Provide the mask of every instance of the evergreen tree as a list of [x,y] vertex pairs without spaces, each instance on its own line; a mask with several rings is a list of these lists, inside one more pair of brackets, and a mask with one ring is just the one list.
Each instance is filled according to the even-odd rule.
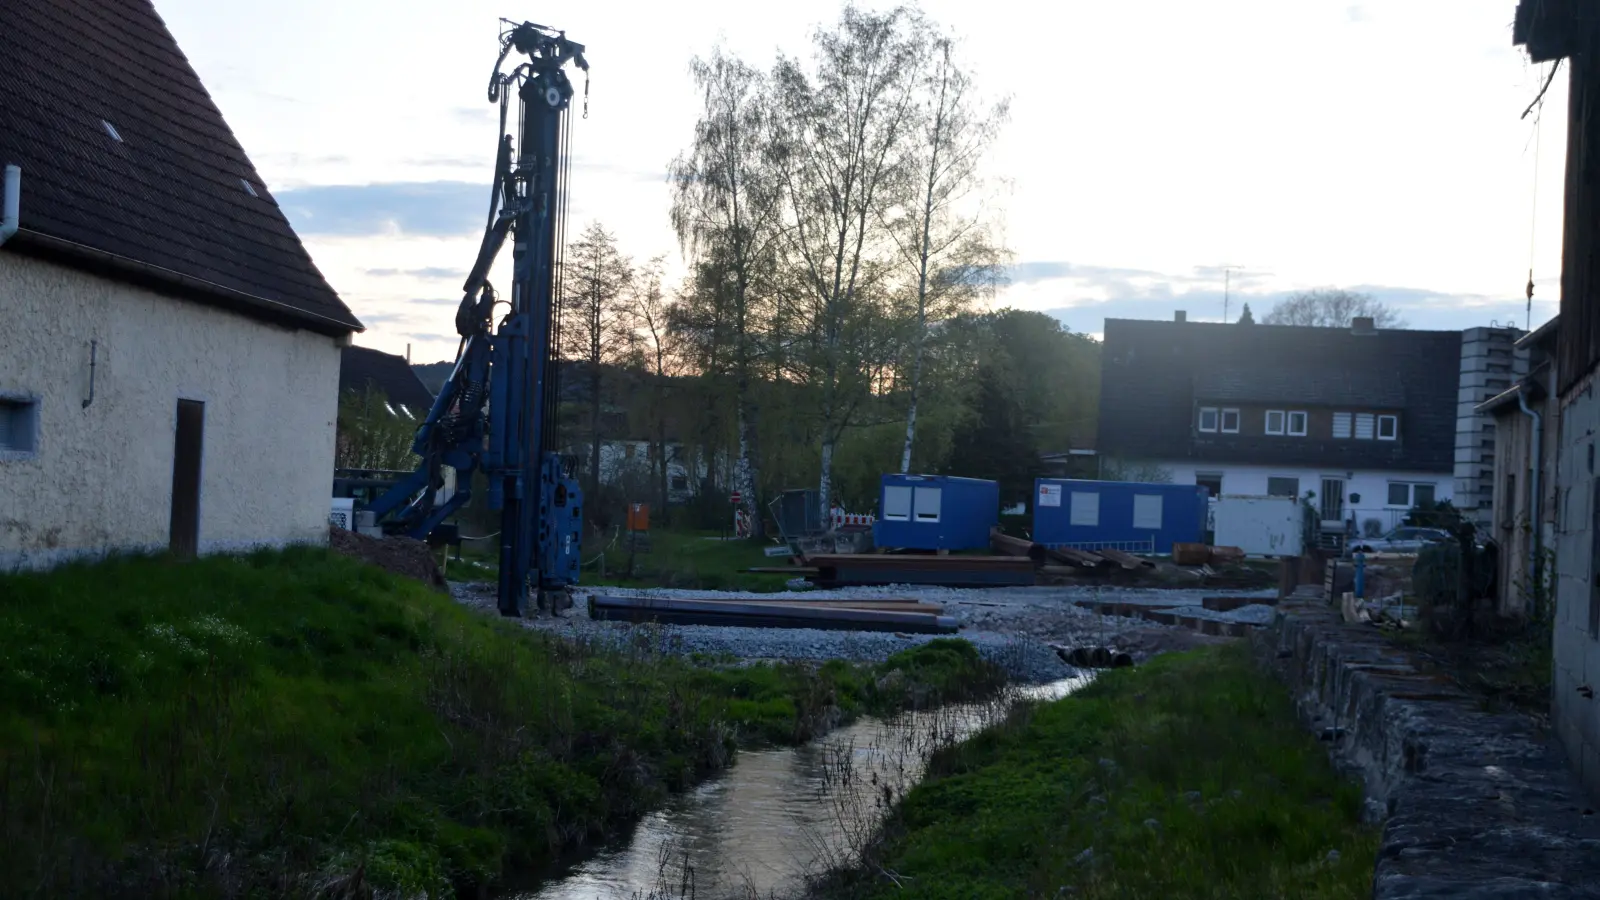
[[1256,324],[1248,303],[1243,304],[1243,311],[1238,320],[1238,324]]

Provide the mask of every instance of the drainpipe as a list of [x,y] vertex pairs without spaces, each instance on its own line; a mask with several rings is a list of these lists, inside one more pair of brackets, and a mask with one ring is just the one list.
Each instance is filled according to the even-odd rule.
[[1542,415],[1530,408],[1526,400],[1526,385],[1518,390],[1517,395],[1520,407],[1524,414],[1531,418],[1533,431],[1529,480],[1532,536],[1529,554],[1527,577],[1532,578],[1537,577],[1542,539],[1542,521],[1540,513],[1541,499],[1539,477],[1539,472],[1542,461]]
[[21,181],[21,168],[15,165],[6,165],[4,173],[4,195],[3,218],[0,218],[0,246],[19,231]]

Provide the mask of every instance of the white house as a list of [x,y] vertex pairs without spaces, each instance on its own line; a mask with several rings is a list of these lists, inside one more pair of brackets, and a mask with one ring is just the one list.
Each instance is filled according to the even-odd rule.
[[0,165],[6,168],[0,251],[0,567],[37,567],[110,550],[170,548],[182,554],[326,540],[341,349],[362,326],[318,271],[149,0],[120,0],[92,18],[62,0],[0,4],[0,34],[6,34],[8,79],[0,79]]
[[1206,485],[1212,494],[1309,496],[1320,515],[1326,544],[1336,546],[1351,531],[1369,536],[1393,528],[1416,505],[1448,500],[1486,518],[1492,501],[1493,419],[1476,405],[1509,386],[1514,377],[1513,334],[1375,329],[1370,319],[1358,319],[1349,329],[1187,322],[1181,313],[1172,321],[1107,319],[1104,340],[1098,450],[1113,461],[1136,462],[1146,476],[1158,469],[1174,483]]

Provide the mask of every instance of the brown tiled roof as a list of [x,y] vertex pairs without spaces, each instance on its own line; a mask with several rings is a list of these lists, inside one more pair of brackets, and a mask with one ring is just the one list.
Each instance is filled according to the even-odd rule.
[[22,167],[21,231],[6,246],[50,255],[236,309],[339,335],[362,327],[319,272],[150,0],[5,0],[0,3],[0,163]]

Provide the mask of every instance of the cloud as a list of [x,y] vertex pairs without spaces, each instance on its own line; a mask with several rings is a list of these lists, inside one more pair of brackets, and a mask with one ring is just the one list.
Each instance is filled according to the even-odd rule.
[[442,237],[468,235],[483,230],[490,192],[487,185],[456,181],[374,183],[367,185],[327,185],[300,187],[277,193],[279,204],[297,232],[310,235],[365,236],[386,234],[396,231],[413,236]]
[[1359,23],[1367,21],[1371,18],[1366,9],[1361,4],[1352,4],[1346,8],[1346,15],[1349,22],[1354,23]]
[[460,298],[418,298],[407,301],[412,304],[447,306],[457,306],[461,303]]
[[455,107],[448,114],[459,123],[465,125],[489,125],[498,123],[499,110],[497,106],[484,105],[473,107]]
[[447,267],[424,267],[412,269],[388,268],[369,268],[363,270],[363,274],[374,277],[405,277],[426,280],[464,280],[469,273],[466,269]]
[[357,317],[367,326],[391,324],[409,321],[410,316],[404,313],[396,312],[358,312]]

